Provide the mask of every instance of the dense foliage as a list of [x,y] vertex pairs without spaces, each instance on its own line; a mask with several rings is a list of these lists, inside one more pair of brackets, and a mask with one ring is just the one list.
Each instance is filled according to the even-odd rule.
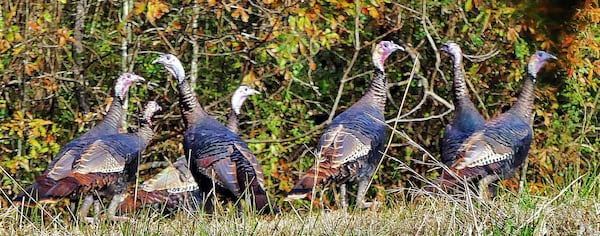
[[[524,1],[391,1],[387,0],[351,1],[326,0],[294,1],[265,0],[259,1],[145,0],[125,1],[37,1],[19,0],[0,2],[0,164],[7,172],[2,174],[2,193],[7,198],[20,191],[16,184],[27,185],[39,176],[61,146],[88,129],[101,119],[112,94],[113,82],[122,71],[131,71],[146,78],[147,84],[134,86],[130,92],[128,121],[131,128],[137,128],[135,121],[145,101],[156,100],[164,109],[157,117],[155,138],[141,162],[173,160],[183,154],[181,142],[183,129],[174,81],[162,67],[151,63],[159,52],[169,52],[179,56],[185,64],[200,101],[210,114],[222,120],[229,106],[229,97],[239,84],[249,84],[264,94],[251,97],[243,108],[241,133],[262,163],[269,191],[278,196],[289,190],[298,176],[313,163],[311,150],[331,116],[344,110],[361,96],[368,85],[372,70],[370,51],[373,44],[383,39],[401,42],[409,51],[393,55],[386,67],[390,87],[386,118],[402,133],[394,133],[388,145],[387,155],[374,180],[371,197],[383,197],[385,189],[421,186],[414,174],[435,178],[437,174],[429,163],[438,156],[441,131],[451,115],[451,60],[438,52],[439,44],[450,40],[458,42],[472,59],[466,63],[467,79],[475,104],[487,119],[507,109],[515,100],[521,86],[527,57],[537,49],[547,50],[560,58],[560,62],[543,76],[538,84],[534,126],[535,135],[524,179],[526,190],[536,194],[563,186],[583,174],[598,175],[600,141],[599,130],[600,41],[593,36],[600,35],[598,1],[586,1],[574,6],[563,6],[554,0]],[[514,192],[518,187],[518,177],[504,182]],[[416,172],[405,169],[406,164]]]

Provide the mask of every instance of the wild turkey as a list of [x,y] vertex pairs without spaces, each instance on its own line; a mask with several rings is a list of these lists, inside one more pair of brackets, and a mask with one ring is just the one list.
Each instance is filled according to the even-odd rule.
[[152,124],[152,117],[160,108],[156,102],[152,101],[147,103],[140,121],[141,126],[136,133],[125,133],[102,136],[91,143],[79,146],[80,152],[73,152],[68,160],[74,160],[68,164],[72,167],[68,172],[64,171],[61,177],[56,179],[56,184],[39,196],[39,203],[51,203],[64,198],[77,199],[81,196],[86,196],[86,200],[81,208],[80,216],[85,217],[92,202],[92,194],[97,192],[102,196],[112,196],[107,215],[109,219],[114,219],[117,208],[123,200],[127,186],[136,178],[138,159],[148,144],[153,135]]
[[231,101],[231,109],[227,116],[227,128],[234,133],[238,134],[239,124],[239,116],[241,108],[247,97],[256,94],[260,94],[259,92],[245,85],[241,85],[241,86],[237,88],[232,96]]
[[[176,161],[176,162],[162,170],[159,174],[148,180],[143,183],[140,192],[129,194],[120,207],[120,211],[127,211],[131,212],[145,205],[149,205],[163,210],[167,213],[173,212],[180,209],[184,209],[189,212],[196,212],[198,204],[202,202],[201,194],[195,181],[188,167],[187,160],[184,155]],[[239,122],[239,116],[242,105],[249,95],[259,94],[259,92],[247,86],[243,85],[234,91],[231,101],[231,110],[227,116],[227,128],[233,132],[238,134]]]
[[185,73],[182,65],[178,58],[170,54],[163,54],[153,62],[162,64],[178,81],[177,87],[180,94],[179,103],[186,129],[184,136],[184,150],[190,164],[190,169],[205,199],[205,211],[211,213],[213,209],[211,198],[211,192],[214,186],[217,193],[232,200],[237,200],[246,193],[250,193],[254,201],[254,206],[263,213],[275,213],[279,211],[275,206],[270,204],[264,186],[264,179],[261,166],[246,144],[239,136],[228,129],[206,113],[199,103],[188,83],[185,79]]
[[449,171],[444,171],[440,183],[443,190],[457,185],[462,179],[471,182],[479,182],[479,192],[483,199],[489,199],[495,197],[495,184],[498,180],[512,177],[518,168],[526,159],[532,141],[533,131],[531,127],[532,123],[532,112],[535,95],[534,88],[538,72],[548,60],[557,60],[554,56],[542,51],[537,51],[530,59],[528,65],[528,74],[521,92],[516,103],[506,112],[485,123],[484,128],[473,133],[461,146],[458,150],[455,162],[450,166]]
[[183,155],[175,162],[164,169],[158,174],[142,183],[141,188],[137,193],[130,193],[119,208],[121,212],[127,211],[132,212],[144,206],[151,206],[157,209],[164,210],[165,213],[170,213],[182,209],[188,212],[194,212],[199,209],[202,202],[201,194],[197,185],[188,167],[187,159]]
[[[67,174],[72,172],[75,161],[82,153],[86,147],[101,137],[108,135],[118,134],[121,123],[122,116],[124,112],[123,106],[123,102],[131,84],[140,81],[144,81],[143,78],[132,73],[123,73],[117,80],[114,88],[115,92],[111,106],[106,116],[93,128],[79,137],[68,143],[60,149],[57,155],[42,174],[33,184],[27,187],[24,191],[13,198],[13,203],[31,206],[35,205],[39,195],[43,195],[51,188],[56,185],[56,181],[65,177]],[[73,202],[79,202],[77,197]],[[88,201],[93,201],[90,197]],[[91,204],[91,202],[85,204]]]
[[286,199],[301,199],[309,196],[316,186],[325,187],[332,183],[340,184],[341,203],[343,208],[347,209],[346,192],[346,183],[350,181],[358,181],[358,189],[356,201],[358,207],[367,207],[371,204],[364,201],[364,197],[370,181],[382,157],[386,128],[384,117],[384,110],[386,101],[387,85],[384,68],[384,62],[389,55],[402,47],[390,41],[382,41],[376,47],[372,55],[375,71],[372,82],[365,95],[348,109],[334,118],[321,137],[317,145],[316,156],[318,162],[316,166],[311,167],[288,194]]
[[455,111],[453,119],[446,126],[444,130],[444,135],[440,146],[441,154],[441,161],[447,166],[451,166],[455,158],[457,151],[461,145],[471,134],[477,130],[481,130],[484,126],[485,120],[482,115],[478,112],[469,97],[469,93],[465,83],[464,70],[462,62],[463,56],[460,46],[455,43],[451,42],[443,45],[441,50],[451,55],[452,57],[454,70],[453,87]]

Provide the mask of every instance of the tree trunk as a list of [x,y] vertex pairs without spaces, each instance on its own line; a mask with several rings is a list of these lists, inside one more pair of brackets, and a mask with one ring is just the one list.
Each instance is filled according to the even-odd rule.
[[[128,72],[128,66],[127,68],[128,60],[128,45],[130,41],[131,37],[131,27],[129,23],[128,18],[132,4],[132,1],[128,0],[123,0],[123,3],[121,21],[122,25],[125,27],[124,32],[127,34],[122,37],[121,48],[121,69],[122,73]],[[122,115],[122,126],[124,130],[127,130],[127,111]],[[126,96],[123,102],[123,106],[126,111],[128,107],[128,96]]]
[[191,39],[193,52],[192,57],[191,68],[190,81],[190,85],[192,89],[196,88],[197,79],[198,75],[198,64],[199,44],[197,38],[198,24],[198,20],[200,12],[200,8],[198,2],[194,1],[192,20],[192,34]]
[[72,56],[74,61],[73,68],[74,80],[76,80],[75,87],[75,91],[78,101],[79,107],[84,114],[89,112],[89,106],[87,102],[85,87],[84,71],[82,66],[83,48],[82,42],[83,38],[83,33],[85,29],[85,19],[87,0],[79,0],[76,4],[76,11],[74,15],[75,20],[74,24],[73,35],[75,42],[72,44],[73,48]]

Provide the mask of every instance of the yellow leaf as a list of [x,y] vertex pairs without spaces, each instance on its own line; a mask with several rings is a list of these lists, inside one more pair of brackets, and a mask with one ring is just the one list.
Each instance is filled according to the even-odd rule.
[[369,16],[370,14],[373,18],[378,19],[379,17],[379,13],[375,7],[368,7],[367,10],[368,8]]
[[134,5],[134,12],[137,16],[138,15],[144,12],[146,8],[146,3],[144,2],[135,2]]
[[242,82],[244,84],[254,84],[254,83],[257,79],[257,78],[253,70],[250,71],[250,72],[243,77]]
[[472,0],[467,0],[465,3],[465,7],[464,7],[467,12],[471,10],[473,5],[473,4]]

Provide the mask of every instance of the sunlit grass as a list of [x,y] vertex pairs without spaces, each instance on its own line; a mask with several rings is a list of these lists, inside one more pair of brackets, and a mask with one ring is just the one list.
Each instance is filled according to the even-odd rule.
[[201,213],[194,215],[181,213],[168,217],[163,216],[148,208],[133,215],[134,222],[112,222],[104,220],[99,223],[90,224],[71,222],[67,215],[59,215],[55,221],[40,214],[29,214],[25,216],[15,207],[5,208],[0,215],[0,229],[3,235],[75,234],[88,235],[244,235],[252,234],[261,235],[437,235],[454,234],[458,235],[473,234],[496,235],[596,235],[600,234],[600,205],[599,176],[589,173],[543,196],[526,193],[517,194],[501,190],[498,198],[493,201],[481,201],[473,194],[454,196],[420,196],[406,202],[397,199],[403,199],[403,195],[389,194],[386,202],[376,209],[342,211],[317,209],[311,212],[304,208],[293,208],[289,203],[283,202],[283,214],[276,216],[265,216],[246,213],[238,214],[235,207],[230,205],[218,210],[217,214],[210,216]]

